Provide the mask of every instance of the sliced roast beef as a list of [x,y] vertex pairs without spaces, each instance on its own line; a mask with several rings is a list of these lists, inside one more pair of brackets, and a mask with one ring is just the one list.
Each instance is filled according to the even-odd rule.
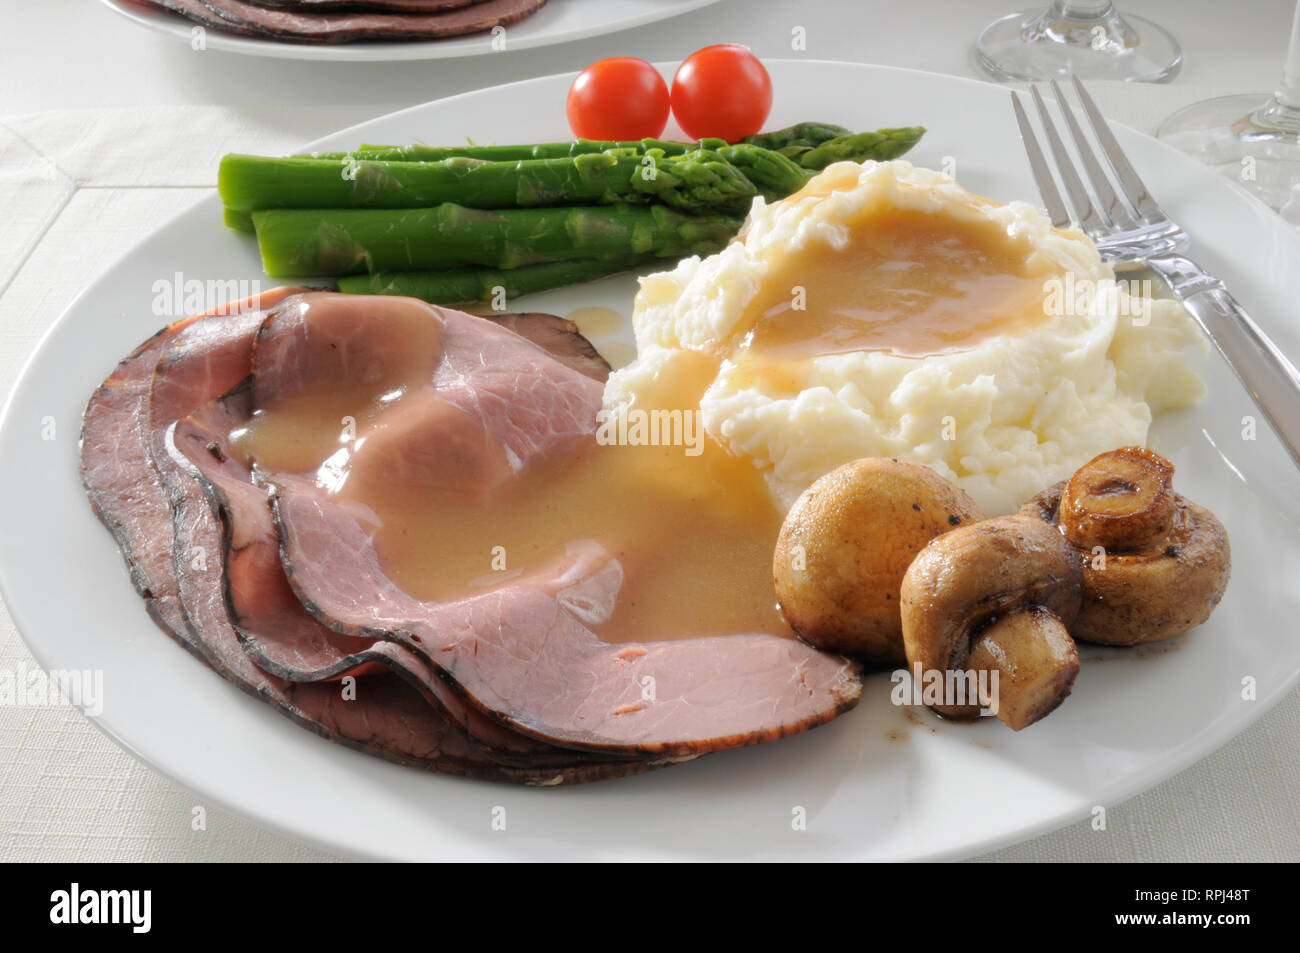
[[429,12],[417,12],[404,6],[403,11],[314,12],[305,7],[265,7],[241,0],[143,0],[146,4],[176,12],[205,26],[245,36],[268,37],[289,42],[312,43],[341,43],[362,40],[422,40],[448,38],[482,32],[517,22],[533,14],[545,4],[546,0],[487,0]]
[[186,629],[173,582],[171,516],[166,497],[151,466],[148,445],[148,405],[153,367],[171,339],[183,328],[199,319],[191,316],[161,330],[124,359],[91,397],[84,413],[81,440],[81,478],[94,512],[112,533],[124,557],[132,583],[145,600],[148,611],[162,629],[195,654],[204,655],[200,647]]
[[[221,579],[232,620],[261,669],[291,681],[317,681],[376,670],[376,666],[411,670],[419,683],[434,682],[433,694],[440,694],[441,682],[432,678],[427,666],[396,644],[335,633],[306,613],[286,582],[279,558],[279,546],[264,490],[255,485],[229,445],[229,434],[247,424],[252,410],[248,389],[236,386],[250,373],[253,341],[267,313],[255,312],[219,321],[201,320],[177,337],[165,351],[155,371],[151,404],[153,451],[159,471],[175,493],[192,493],[188,477],[198,475],[221,516],[224,531],[218,559],[207,562],[206,556],[217,556],[179,537],[176,555],[183,580],[209,588],[199,571]],[[537,343],[579,371],[603,382],[609,368],[571,323],[546,313],[496,315],[492,320]],[[201,408],[190,419],[181,419],[199,398],[224,393]],[[165,436],[180,450],[175,460],[168,453]],[[491,738],[501,739],[501,727],[491,724]],[[182,463],[188,471],[180,480],[174,479]],[[167,428],[179,419],[175,432],[169,436]]]
[[[239,455],[230,435],[253,419],[253,411],[297,390],[368,378],[367,357],[400,364],[412,341],[381,321],[319,323],[336,295],[265,295],[268,312],[188,320],[168,328],[121,365],[88,405],[83,442],[83,476],[93,504],[117,538],[153,616],[224,676],[324,736],[395,760],[451,773],[536,784],[564,783],[637,773],[700,753],[774,738],[819,724],[858,701],[860,676],[853,665],[784,638],[743,634],[665,643],[607,645],[582,623],[592,606],[612,601],[622,580],[615,559],[598,545],[567,552],[563,561],[472,598],[440,603],[415,600],[383,574],[360,513],[340,506],[308,473],[269,470],[256,476],[272,495],[281,559],[277,568],[263,499],[240,466],[225,473],[249,514],[263,514],[254,527],[260,558],[229,572],[238,522],[217,480],[193,478],[178,460],[229,463]],[[431,362],[407,361],[419,386],[406,400],[383,394],[361,426],[383,473],[401,479],[407,469],[482,489],[545,458],[590,442],[606,368],[564,321],[506,317],[495,322],[408,302],[421,327],[436,327]],[[294,613],[316,656],[289,651],[281,673],[318,679],[356,674],[357,699],[347,701],[335,682],[283,679],[260,653],[247,651],[229,616],[246,595],[264,616],[248,628],[250,648]],[[306,332],[313,308],[317,319],[309,347]]]
[[[441,357],[426,384],[357,430],[356,441],[336,472],[259,468],[257,477],[272,490],[284,564],[296,594],[314,615],[340,633],[390,638],[431,662],[482,711],[522,732],[561,746],[606,752],[689,755],[765,741],[814,727],[858,702],[861,674],[853,663],[777,636],[741,633],[680,641],[612,644],[599,639],[583,621],[586,608],[615,601],[622,578],[618,560],[599,547],[578,551],[546,571],[479,594],[437,603],[418,600],[389,578],[376,547],[368,513],[330,493],[328,482],[365,479],[369,467],[377,480],[443,481],[480,493],[541,460],[591,446],[603,388],[514,334],[462,313],[430,308],[442,323]],[[357,348],[381,353],[384,334],[402,340],[401,324],[370,320],[362,330],[330,296],[306,295],[286,301],[263,326],[254,358],[252,397],[257,408],[285,405],[309,390],[328,391]]]
[[[219,307],[215,312],[180,319],[157,333],[120,362],[116,369],[93,394],[84,413],[81,440],[81,478],[95,513],[110,530],[122,551],[133,584],[144,598],[149,612],[163,629],[196,654],[204,656],[204,646],[187,631],[176,593],[169,505],[158,471],[152,465],[155,434],[150,429],[153,374],[158,362],[178,337],[204,333],[195,328],[224,328],[228,320],[255,329],[266,316],[250,302]],[[258,303],[268,307],[300,289],[284,288],[265,293]],[[230,386],[225,379],[218,382],[218,393]],[[178,416],[194,408],[177,406]],[[248,362],[245,354],[243,374],[247,373]]]
[[[191,346],[206,338],[213,354],[193,380],[195,393],[227,383],[234,367],[230,341],[239,337],[224,325],[232,320],[242,328],[256,324],[257,315],[236,315],[232,317],[187,319],[164,330],[136,350],[92,396],[84,420],[82,440],[82,476],[93,507],[117,539],[134,581],[158,624],[237,685],[323,736],[392,760],[456,774],[538,784],[565,783],[640,772],[657,766],[649,762],[608,764],[573,758],[521,768],[504,765],[400,678],[387,674],[359,681],[356,700],[345,700],[337,684],[292,684],[260,671],[243,651],[225,615],[221,589],[210,574],[194,566],[203,551],[218,552],[214,518],[200,492],[185,493],[175,471],[169,471],[166,486],[148,451],[158,432],[150,427],[149,382],[160,357],[185,334]],[[201,597],[184,604],[179,595],[182,579]],[[272,292],[259,303],[268,304],[287,292]],[[154,428],[165,421],[153,417]],[[187,617],[182,608],[199,613]]]
[[[167,633],[229,678],[238,670],[247,689],[264,697],[280,695],[292,715],[298,713],[281,693],[285,687],[247,663],[237,646],[215,644],[188,626],[182,610],[173,562],[172,515],[169,500],[150,458],[149,398],[152,373],[161,354],[182,331],[208,319],[203,316],[181,320],[158,333],[123,361],[91,398],[84,416],[81,446],[83,481],[95,512],[109,528],[121,548],[134,584],[145,600],[151,615]],[[330,707],[317,699],[316,707],[325,712]],[[427,749],[427,739],[411,749]],[[408,753],[394,750],[396,757]]]
[[[251,342],[270,308],[299,289],[278,288],[258,296],[255,307],[235,307],[227,313],[202,316],[171,335],[150,365],[150,382],[137,426],[144,429],[143,442],[147,465],[141,468],[158,482],[162,501],[172,515],[172,533],[151,528],[149,536],[170,547],[172,564],[166,587],[179,599],[183,629],[213,667],[263,691],[271,687],[264,672],[230,649],[231,641],[224,615],[196,622],[194,608],[210,591],[221,592],[219,549],[212,545],[200,491],[167,451],[167,433],[174,422],[187,414],[207,395],[219,395],[239,383],[249,372]],[[131,479],[129,470],[121,478]]]
[[224,580],[224,602],[211,594],[210,587],[200,587],[199,598],[207,601],[191,609],[192,615],[204,614],[208,625],[233,626],[257,667],[294,683],[333,681],[347,674],[367,679],[374,672],[389,672],[411,685],[443,716],[464,730],[484,755],[501,764],[540,769],[561,768],[602,760],[580,752],[564,751],[500,725],[465,703],[427,662],[395,642],[339,634],[319,623],[297,600],[285,579],[265,492],[249,482],[249,475],[227,450],[228,431],[247,422],[248,387],[241,387],[178,423],[172,437],[177,454],[204,464],[194,468],[220,521],[220,572]]
[[[394,642],[342,635],[322,625],[302,607],[285,580],[265,491],[255,486],[229,446],[229,433],[249,423],[248,387],[233,387],[250,371],[253,343],[264,314],[257,313],[220,322],[202,321],[178,335],[160,361],[154,377],[155,434],[166,434],[177,410],[188,410],[197,396],[235,389],[177,423],[169,438],[178,453],[159,462],[162,473],[174,477],[182,460],[188,472],[172,484],[174,510],[182,513],[194,488],[187,476],[198,476],[220,520],[220,541],[214,539],[215,524],[189,525],[177,535],[177,559],[183,599],[192,616],[204,616],[203,628],[225,628],[229,625],[213,594],[213,579],[220,580],[225,610],[258,668],[292,682],[314,682],[389,670],[411,684],[503,763],[543,766],[591,760],[590,756],[557,752],[555,748],[499,725],[463,702],[423,661]],[[499,316],[499,320],[540,341],[582,371],[604,375],[607,370],[569,323],[550,315]],[[200,546],[193,541],[196,531],[204,537]]]

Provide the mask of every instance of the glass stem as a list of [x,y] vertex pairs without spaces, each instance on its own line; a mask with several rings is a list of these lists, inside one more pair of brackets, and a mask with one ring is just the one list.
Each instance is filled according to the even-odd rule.
[[1286,63],[1284,67],[1281,85],[1270,99],[1249,118],[1258,127],[1295,138],[1300,135],[1300,3],[1298,1]]
[[1296,9],[1286,63],[1283,72],[1282,84],[1274,96],[1280,104],[1290,109],[1300,109],[1300,2],[1298,1]]
[[1054,19],[1078,20],[1102,20],[1115,14],[1113,3],[1109,0],[1053,0],[1049,16]]

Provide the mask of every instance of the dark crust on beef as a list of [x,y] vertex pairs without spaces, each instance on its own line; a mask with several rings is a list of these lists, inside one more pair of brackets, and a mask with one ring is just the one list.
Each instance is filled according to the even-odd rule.
[[488,319],[519,334],[546,350],[565,363],[589,377],[604,383],[612,370],[608,363],[582,334],[574,322],[551,314],[539,312],[512,313],[483,315]]
[[84,456],[87,434],[95,425],[99,414],[107,412],[107,404],[120,388],[131,386],[140,362],[148,359],[153,353],[160,354],[170,338],[197,318],[189,317],[160,329],[119,362],[113,371],[91,396],[83,413],[79,443],[80,477],[94,514],[109,531],[121,551],[132,585],[145,601],[147,612],[160,628],[197,658],[208,661],[200,648],[178,624],[181,618],[178,608],[170,610],[155,591],[156,586],[150,581],[136,557],[127,528],[119,518],[103,490],[93,484]]

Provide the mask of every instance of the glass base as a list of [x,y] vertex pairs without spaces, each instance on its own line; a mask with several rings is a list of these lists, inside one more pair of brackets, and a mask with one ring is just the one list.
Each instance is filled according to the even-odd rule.
[[1071,77],[1140,82],[1166,82],[1174,78],[1182,64],[1181,48],[1172,35],[1155,23],[1136,16],[1120,16],[1111,6],[1106,14],[1095,19],[1062,18],[1042,9],[1014,14],[999,19],[986,28],[976,43],[975,56],[981,67],[998,81],[1042,81]]
[[1221,97],[1193,104],[1167,118],[1157,132],[1159,138],[1229,176],[1275,209],[1281,209],[1291,201],[1300,202],[1300,196],[1294,191],[1300,182],[1300,110],[1287,108],[1267,93]]

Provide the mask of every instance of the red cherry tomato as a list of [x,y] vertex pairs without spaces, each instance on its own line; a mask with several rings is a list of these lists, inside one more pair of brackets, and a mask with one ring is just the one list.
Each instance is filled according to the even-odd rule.
[[657,70],[645,60],[632,57],[617,57],[598,61],[581,72],[570,87],[566,103],[567,119],[575,136],[585,139],[627,141],[660,136],[666,126],[670,110],[670,96],[668,86]]
[[772,100],[772,86],[769,74],[758,58],[744,47],[732,44],[718,44],[699,49],[683,62],[674,76],[671,93],[672,111],[683,131],[692,139],[715,137],[733,142],[759,132],[770,111]]

